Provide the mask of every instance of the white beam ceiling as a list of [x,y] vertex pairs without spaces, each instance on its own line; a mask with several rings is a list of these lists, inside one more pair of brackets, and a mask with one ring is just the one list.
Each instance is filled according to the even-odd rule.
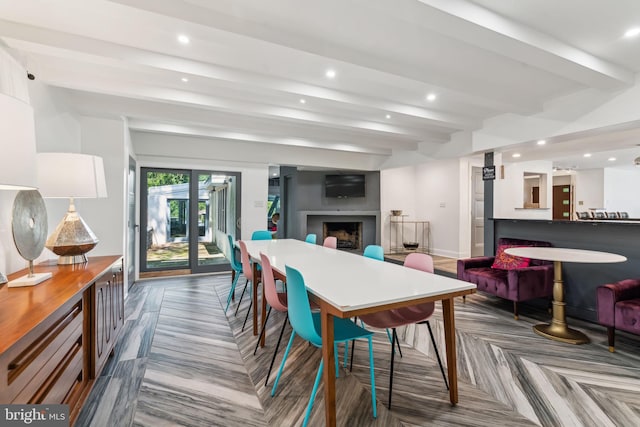
[[[640,2],[621,0],[614,2],[566,0],[562,2],[522,0],[522,9],[498,0],[322,0],[276,0],[267,2],[255,0],[65,0],[57,3],[45,0],[0,0],[0,38],[39,80],[61,89],[79,113],[116,117],[125,116],[134,130],[324,149],[389,156],[398,151],[416,151],[421,144],[448,144],[453,133],[481,129],[485,120],[510,113],[522,116],[539,114],[550,100],[589,89],[611,94],[632,86],[640,69],[640,60],[629,59],[638,47],[618,40],[597,44],[598,37],[611,39],[617,25],[621,35],[631,16],[640,16]],[[556,7],[567,11],[567,4],[575,6],[571,19],[542,19],[553,14]],[[177,41],[178,34],[188,35],[191,43],[184,45]],[[587,43],[579,44],[584,35],[587,24],[590,29]],[[324,75],[329,68],[338,74],[331,80]],[[600,25],[593,24],[603,17],[611,18]],[[434,94],[438,98],[428,102],[426,94]]]

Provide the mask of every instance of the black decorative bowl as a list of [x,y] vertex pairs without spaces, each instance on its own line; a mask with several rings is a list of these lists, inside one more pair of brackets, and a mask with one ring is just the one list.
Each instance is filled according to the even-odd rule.
[[418,248],[419,247],[419,243],[417,242],[404,242],[403,244],[404,248],[410,250],[414,250]]

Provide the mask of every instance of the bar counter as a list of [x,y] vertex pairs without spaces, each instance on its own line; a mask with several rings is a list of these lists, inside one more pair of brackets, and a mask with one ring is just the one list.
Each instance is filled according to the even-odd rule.
[[[603,284],[615,282],[623,279],[640,277],[640,222],[631,220],[592,220],[570,221],[539,220],[492,218],[494,231],[493,247],[486,246],[486,251],[495,253],[495,246],[498,239],[504,237],[546,241],[557,247],[581,249],[608,252],[626,256],[628,261],[614,264],[588,264],[566,263],[563,267],[566,309],[568,315],[593,322],[597,322],[596,307],[596,288]],[[531,303],[541,307],[546,307],[546,301],[535,301]]]

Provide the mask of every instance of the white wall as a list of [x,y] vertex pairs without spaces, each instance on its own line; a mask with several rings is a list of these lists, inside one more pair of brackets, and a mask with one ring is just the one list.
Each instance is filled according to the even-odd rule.
[[576,211],[587,211],[590,209],[600,209],[604,208],[604,169],[586,169],[576,171],[575,178],[575,189]]
[[430,249],[433,254],[450,257],[458,257],[461,249],[459,244],[460,228],[460,194],[461,172],[459,159],[450,159],[438,161],[416,166],[416,190],[413,197],[416,197],[416,206],[418,219],[428,220],[430,224],[430,234],[431,240]]
[[[530,161],[526,162],[510,163],[504,164],[504,179],[501,178],[500,172],[497,172],[496,180],[494,182],[494,210],[493,214],[495,218],[552,219],[552,176],[553,170],[551,161]],[[523,209],[524,194],[525,190],[524,175],[525,172],[533,172],[547,175],[546,184],[541,183],[540,194],[541,201],[544,200],[546,209]],[[497,169],[501,168],[498,164]]]
[[640,218],[640,197],[638,197],[638,188],[640,188],[640,168],[634,166],[633,169],[629,168],[622,169],[620,168],[604,168],[604,181],[603,185],[604,193],[604,206],[607,211],[623,211],[628,212],[631,218]]
[[403,244],[396,237],[396,229],[391,237],[390,222],[390,210],[402,210],[404,214],[408,215],[407,219],[416,219],[416,179],[414,166],[407,166],[407,167],[387,169],[380,171],[380,185],[381,233],[381,244],[387,253],[390,249],[390,238],[393,237],[393,247]]
[[108,255],[124,255],[126,238],[126,219],[127,193],[126,180],[128,172],[128,159],[125,155],[125,144],[124,121],[120,119],[106,119],[81,116],[79,120],[81,127],[81,152],[102,157],[104,165],[108,197],[103,199],[82,199],[76,201],[76,208],[99,240],[98,245],[89,253],[93,256]]
[[[417,165],[382,170],[380,174],[381,188],[382,244],[387,252],[390,247],[389,237],[395,238],[392,246],[396,246],[395,233],[391,237],[390,228],[390,209],[402,209],[407,221],[429,221],[430,240],[429,245],[432,254],[457,258],[469,253],[470,249],[470,207],[469,207],[471,167],[480,164],[478,160],[466,158],[456,159],[432,161]],[[404,224],[405,241],[413,240],[414,226]]]

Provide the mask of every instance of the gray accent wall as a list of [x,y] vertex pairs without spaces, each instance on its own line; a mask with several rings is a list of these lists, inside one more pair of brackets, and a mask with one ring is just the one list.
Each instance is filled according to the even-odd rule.
[[[315,233],[318,237],[318,243],[321,244],[322,232],[322,222],[335,222],[352,221],[363,222],[363,245],[374,244],[380,244],[381,239],[380,232],[381,228],[380,219],[380,174],[377,170],[369,172],[328,170],[324,171],[299,171],[294,167],[281,167],[280,174],[282,212],[287,215],[282,215],[280,220],[286,222],[278,231],[278,238],[287,238],[304,239],[308,233]],[[365,197],[359,198],[327,198],[324,194],[325,174],[365,174]]]

